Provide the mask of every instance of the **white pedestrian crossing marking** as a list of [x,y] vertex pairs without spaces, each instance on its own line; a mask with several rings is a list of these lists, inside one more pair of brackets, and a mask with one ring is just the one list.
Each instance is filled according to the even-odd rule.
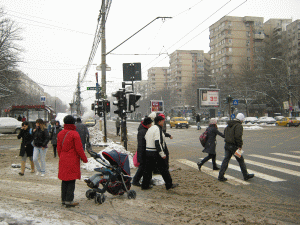
[[288,174],[300,177],[300,172],[287,169],[280,167],[270,165],[266,164],[253,161],[249,160],[245,160],[246,165],[247,164],[251,164],[257,166],[263,167],[267,169],[274,170],[279,172]]
[[[249,185],[250,183],[236,178],[228,175],[226,175],[226,178],[228,178],[227,183],[229,183],[233,185],[241,185],[241,184],[245,185]],[[219,172],[217,171],[215,171],[206,167],[202,166],[201,168],[201,172],[203,172],[212,176],[216,178],[218,178]],[[198,167],[196,163],[192,161],[184,159],[178,159],[177,161],[181,163],[196,169],[198,170]]]
[[[258,172],[253,170],[247,169],[248,173],[253,174],[255,174],[255,178],[256,177],[266,180],[273,182],[279,182],[286,181],[286,180],[279,178],[273,176]],[[241,171],[240,167],[238,166],[234,166],[236,165],[229,164],[228,167],[229,168],[234,170]],[[221,161],[217,160],[216,161],[217,163],[221,165],[222,163]]]
[[259,158],[264,159],[266,159],[272,161],[283,163],[296,166],[300,166],[300,163],[286,160],[275,158],[265,156],[252,154],[248,156],[250,156]]
[[[286,154],[278,153],[270,153],[272,154],[281,156],[293,158],[298,159],[300,159],[300,156]],[[296,152],[295,150],[294,152]]]

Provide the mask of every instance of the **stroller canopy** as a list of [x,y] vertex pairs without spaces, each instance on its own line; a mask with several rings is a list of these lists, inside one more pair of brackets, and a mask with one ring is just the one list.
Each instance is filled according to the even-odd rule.
[[130,168],[128,155],[123,153],[117,152],[116,150],[112,150],[108,152],[102,152],[103,157],[107,160],[108,160],[111,165],[117,165],[122,168],[123,173],[130,176]]

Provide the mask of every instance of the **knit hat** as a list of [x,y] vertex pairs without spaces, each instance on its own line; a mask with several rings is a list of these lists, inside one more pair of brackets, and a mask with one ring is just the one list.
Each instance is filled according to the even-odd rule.
[[159,121],[164,120],[164,118],[160,116],[156,116],[158,117],[155,117],[154,121],[156,125],[157,125]]
[[217,124],[217,119],[213,118],[210,119],[210,124]]
[[153,122],[151,118],[150,117],[146,117],[143,122],[144,125],[148,125],[152,123]]
[[239,121],[244,121],[245,117],[242,113],[238,113],[236,117],[236,119],[241,120]]
[[162,113],[161,113],[157,116],[160,116],[164,118],[165,120],[165,115]]
[[157,113],[154,112],[150,113],[148,117],[150,117],[153,121],[156,116],[156,114]]
[[64,117],[64,124],[75,124],[75,118],[72,116],[70,115],[68,115]]

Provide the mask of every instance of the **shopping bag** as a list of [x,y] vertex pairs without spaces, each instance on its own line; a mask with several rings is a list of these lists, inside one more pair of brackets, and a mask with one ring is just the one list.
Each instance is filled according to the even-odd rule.
[[133,158],[133,163],[135,167],[139,167],[140,164],[137,159],[137,152],[136,152]]
[[241,158],[242,155],[244,151],[240,149],[237,149],[235,153],[233,154],[239,158]]

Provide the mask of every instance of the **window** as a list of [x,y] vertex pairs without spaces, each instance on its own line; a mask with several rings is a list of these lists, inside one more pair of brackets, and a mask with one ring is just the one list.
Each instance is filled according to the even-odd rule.
[[249,57],[247,57],[247,61],[250,61],[252,59]]
[[228,43],[232,43],[232,39],[228,39]]

